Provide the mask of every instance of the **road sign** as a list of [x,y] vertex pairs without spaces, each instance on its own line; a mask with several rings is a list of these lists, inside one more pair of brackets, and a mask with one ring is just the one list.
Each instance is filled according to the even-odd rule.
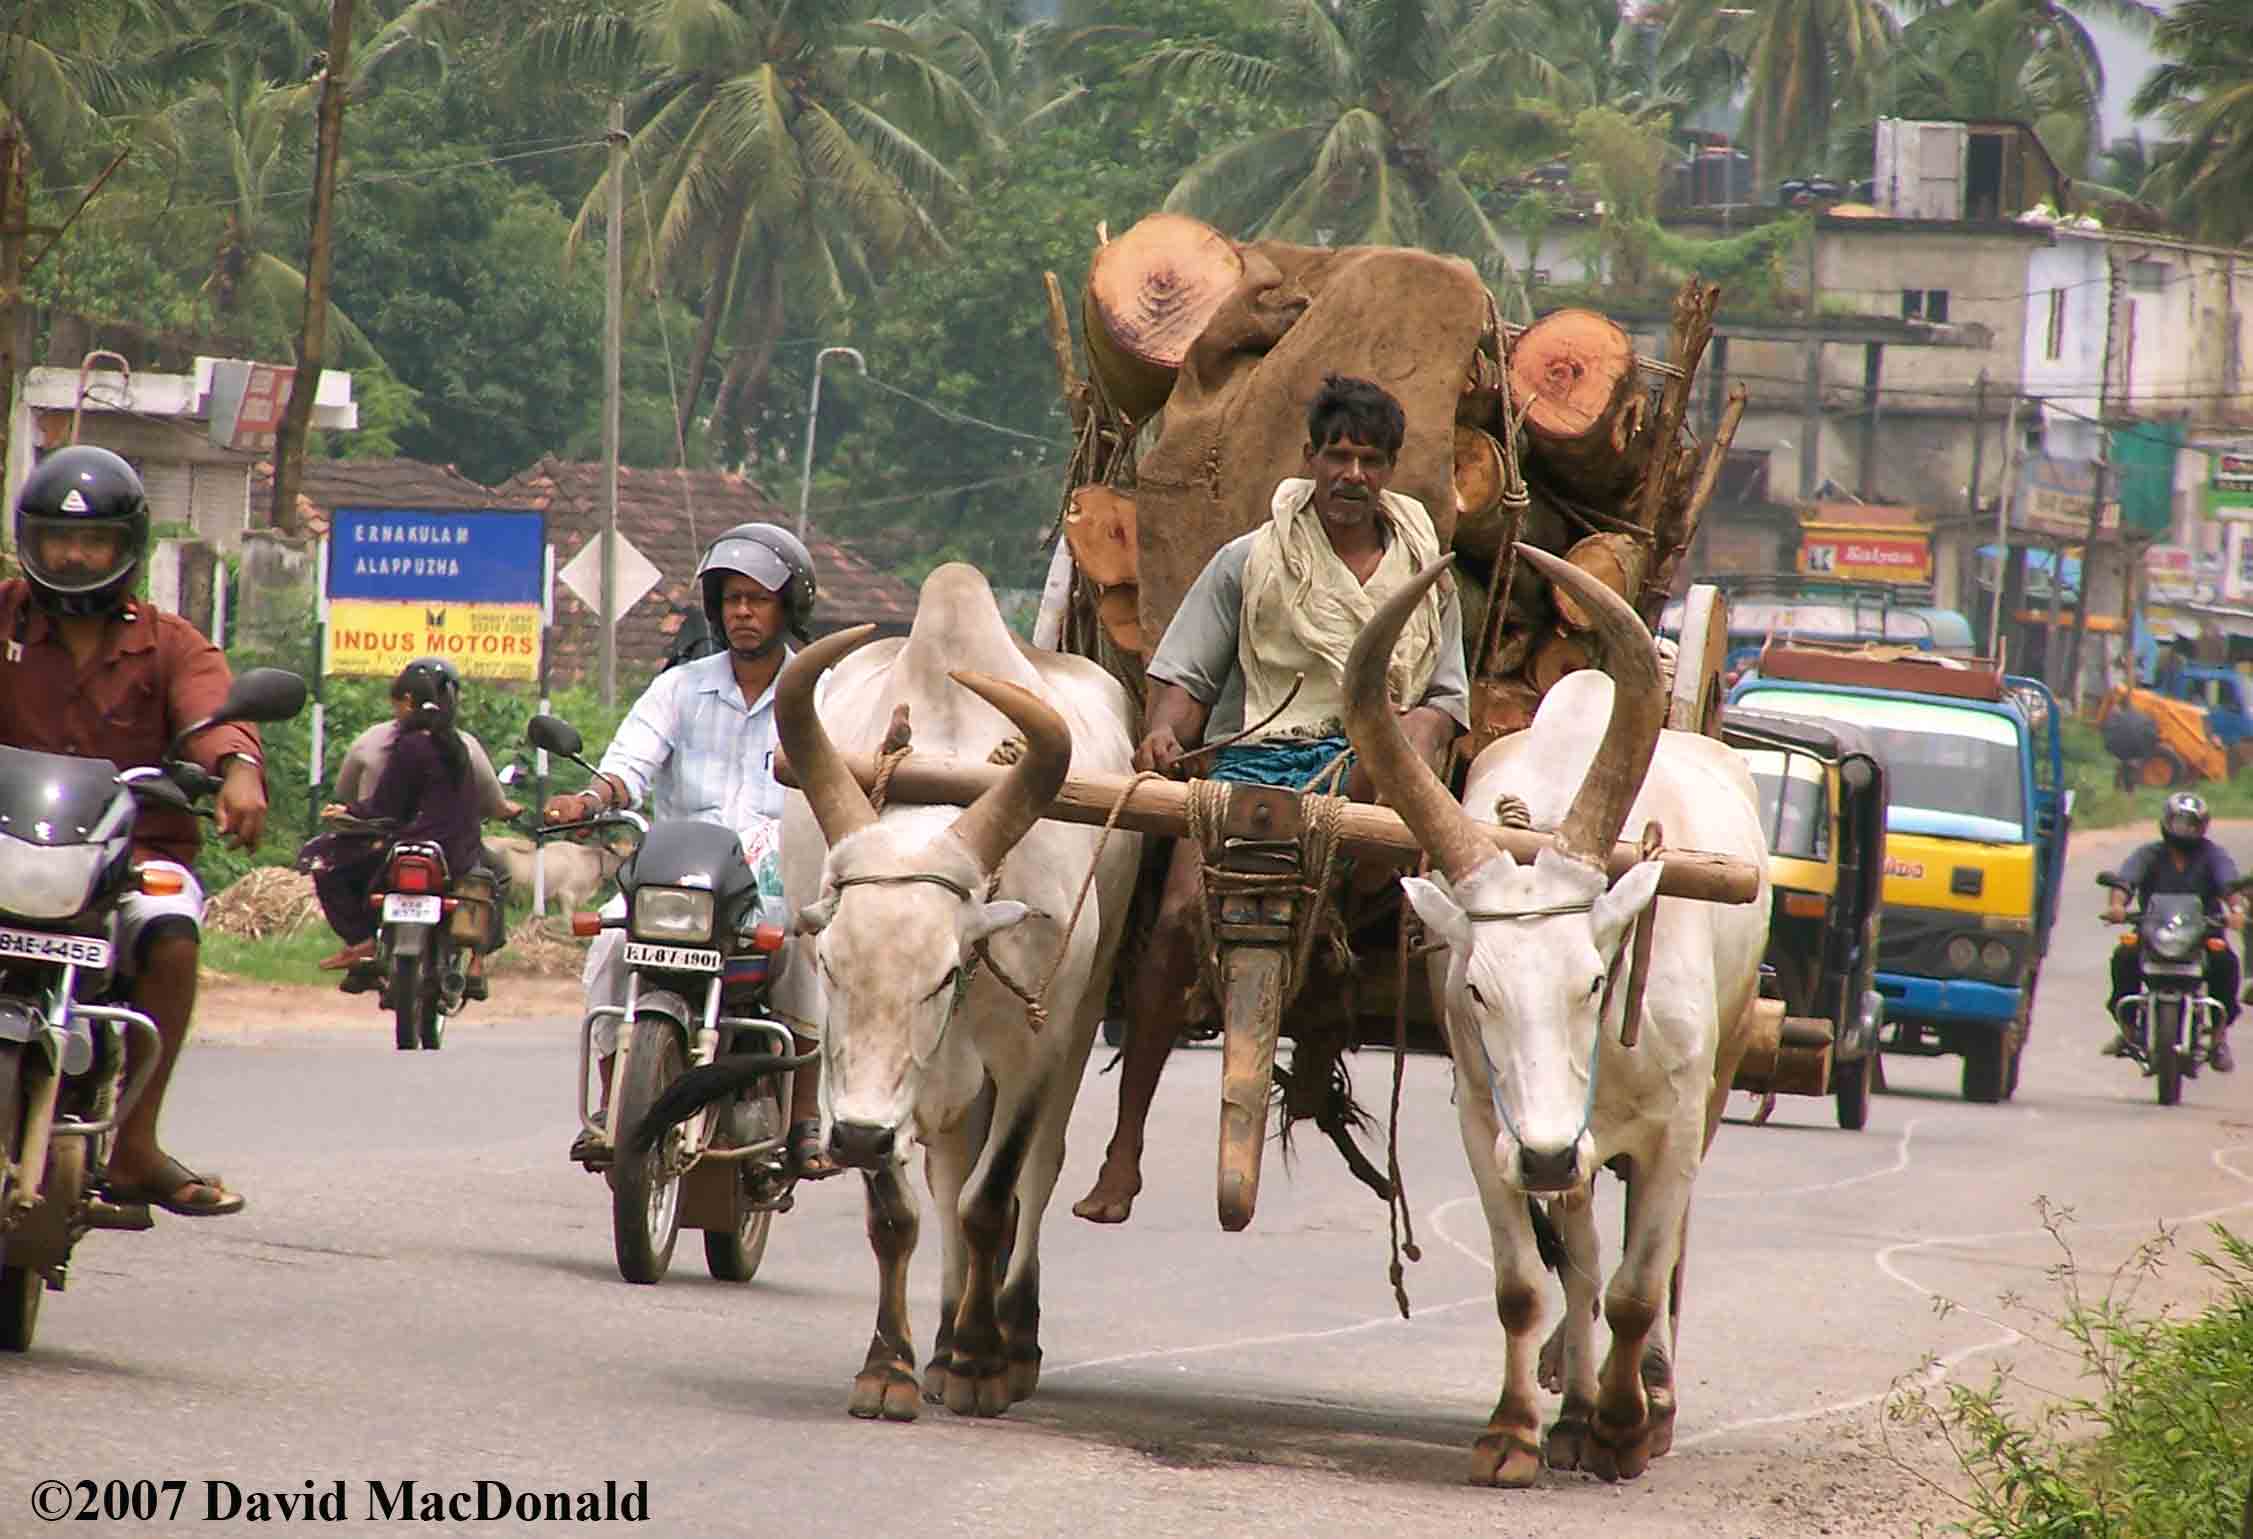
[[[615,588],[616,618],[625,614],[655,587],[663,574],[636,549],[623,533],[615,534]],[[600,551],[602,542],[598,532],[557,574],[557,578],[591,611],[599,616],[602,608]]]
[[390,677],[416,656],[439,656],[455,662],[467,677],[526,683],[538,678],[546,555],[544,514],[526,510],[444,511],[364,507],[337,509],[327,548],[323,673],[332,676]]

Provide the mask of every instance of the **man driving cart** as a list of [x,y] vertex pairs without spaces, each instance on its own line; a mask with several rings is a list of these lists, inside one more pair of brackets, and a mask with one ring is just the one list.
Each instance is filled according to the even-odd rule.
[[[1211,780],[1321,791],[1342,776],[1344,795],[1373,801],[1371,782],[1350,757],[1343,725],[1345,660],[1356,637],[1380,604],[1441,554],[1437,531],[1420,501],[1388,489],[1407,427],[1399,401],[1373,381],[1332,374],[1309,405],[1303,474],[1277,484],[1268,523],[1220,548],[1185,595],[1147,668],[1146,733],[1134,757],[1137,770],[1186,773],[1211,741],[1219,750],[1195,772]],[[1196,840],[1173,842],[1155,925],[1125,983],[1127,1021],[1117,1124],[1094,1188],[1072,1210],[1094,1223],[1125,1222],[1141,1187],[1139,1162],[1149,1108],[1199,975],[1202,850]],[[1404,630],[1387,681],[1409,741],[1437,768],[1468,719],[1468,688],[1459,600],[1450,582],[1433,592]],[[1249,723],[1255,735],[1229,743]]]

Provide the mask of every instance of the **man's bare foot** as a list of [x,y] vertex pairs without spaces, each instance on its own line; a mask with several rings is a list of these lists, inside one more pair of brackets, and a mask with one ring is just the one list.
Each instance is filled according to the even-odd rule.
[[1087,1196],[1073,1206],[1073,1215],[1092,1222],[1106,1224],[1119,1224],[1127,1221],[1141,1186],[1138,1160],[1107,1156],[1097,1181]]

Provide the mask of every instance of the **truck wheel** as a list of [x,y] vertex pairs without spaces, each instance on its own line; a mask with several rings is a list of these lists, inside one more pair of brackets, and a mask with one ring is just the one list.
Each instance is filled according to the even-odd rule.
[[2181,760],[2170,750],[2162,749],[2141,761],[2137,769],[2138,784],[2153,788],[2168,788],[2184,782],[2188,778],[2186,769]]
[[1966,1043],[1963,1058],[1961,1092],[1964,1099],[1972,1103],[1991,1104],[2004,1100],[2007,1080],[2007,1050],[2008,1028],[1981,1032]]
[[2249,765],[2253,765],[2253,738],[2244,738],[2231,745],[2227,752],[2228,768],[2233,779]]

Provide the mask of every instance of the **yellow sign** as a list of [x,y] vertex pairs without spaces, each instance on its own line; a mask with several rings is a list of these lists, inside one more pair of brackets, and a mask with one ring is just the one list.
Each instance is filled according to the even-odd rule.
[[330,604],[323,668],[325,676],[391,677],[416,657],[436,656],[453,662],[467,678],[506,682],[534,682],[538,679],[541,639],[541,611],[538,605],[422,604],[338,599]]

